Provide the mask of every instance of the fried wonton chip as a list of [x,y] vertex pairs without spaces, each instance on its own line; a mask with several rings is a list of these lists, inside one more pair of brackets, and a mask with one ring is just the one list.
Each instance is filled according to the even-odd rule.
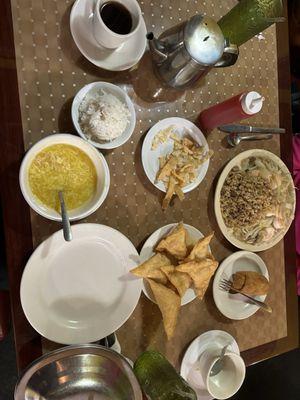
[[186,257],[187,253],[186,237],[187,233],[184,227],[183,223],[179,223],[175,229],[171,231],[169,235],[160,241],[156,248],[156,251],[161,252],[165,251],[171,255],[178,259],[183,259]]
[[168,279],[173,285],[176,289],[180,296],[181,297],[183,297],[189,287],[190,287],[191,283],[191,278],[187,273],[181,272],[177,272],[176,267],[170,266],[172,265],[169,265],[161,267],[161,271],[166,275]]
[[174,191],[175,193],[178,197],[180,201],[183,201],[185,197],[185,196],[181,188],[179,187],[181,186],[175,185]]
[[162,180],[162,181],[171,175],[172,171],[176,168],[177,161],[176,157],[170,156],[170,158],[168,160],[158,173],[156,179],[157,181]]
[[154,150],[158,148],[160,144],[162,144],[169,140],[169,138],[175,135],[175,126],[173,125],[171,125],[166,128],[159,131],[155,136],[152,142],[151,150]]
[[168,187],[165,197],[163,200],[162,207],[163,211],[167,209],[174,194],[176,186],[176,179],[172,176],[170,176]]
[[208,236],[200,239],[194,246],[192,250],[186,260],[185,259],[186,262],[191,261],[200,260],[206,258],[211,258],[211,254],[208,247],[211,240],[214,234],[215,233],[213,233]]
[[194,142],[188,138],[186,136],[184,139],[183,137],[182,143],[183,145],[189,148],[192,148],[194,144]]
[[181,302],[179,295],[174,292],[170,289],[150,279],[148,281],[152,291],[155,299],[160,310],[163,318],[164,328],[169,340],[173,336],[176,326],[179,310],[180,310]]
[[179,265],[176,269],[179,271],[188,273],[192,279],[194,284],[196,292],[198,297],[202,300],[207,289],[209,284],[210,280],[218,266],[218,262],[214,260],[210,259],[204,259],[200,261],[192,261]]
[[130,271],[133,274],[140,277],[147,278],[161,279],[163,280],[164,279],[164,275],[160,270],[161,267],[165,265],[169,265],[172,263],[166,255],[161,253],[157,253],[149,259],[135,268]]
[[[184,199],[182,188],[195,181],[199,173],[199,168],[207,159],[211,157],[212,152],[207,150],[206,146],[201,146],[189,137],[178,138],[173,134],[169,135],[169,131],[167,127],[164,131],[167,132],[168,138],[172,138],[174,143],[173,146],[173,150],[168,154],[159,158],[159,170],[156,177],[156,181],[161,181],[165,186],[167,193],[163,202],[162,207],[165,210],[168,206],[173,196],[174,195],[178,196],[181,201]],[[187,130],[185,135],[190,136],[188,130]]]

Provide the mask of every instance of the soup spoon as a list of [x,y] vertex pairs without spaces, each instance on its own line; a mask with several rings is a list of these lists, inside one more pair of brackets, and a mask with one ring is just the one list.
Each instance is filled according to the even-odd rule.
[[71,241],[72,239],[72,234],[70,222],[69,218],[65,204],[64,200],[63,191],[59,191],[58,194],[60,202],[61,210],[62,221],[63,227],[63,231],[64,239],[67,241]]

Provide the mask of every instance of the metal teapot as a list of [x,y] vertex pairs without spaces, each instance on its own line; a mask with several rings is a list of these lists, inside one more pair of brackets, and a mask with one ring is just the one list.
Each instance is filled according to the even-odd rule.
[[159,40],[155,38],[152,32],[148,33],[147,37],[151,54],[157,71],[162,80],[170,86],[180,89],[184,89],[192,85],[201,78],[205,76],[213,67],[225,67],[235,64],[239,54],[238,47],[225,39],[219,25],[212,18],[201,15],[195,15],[191,19],[164,32],[160,35]]

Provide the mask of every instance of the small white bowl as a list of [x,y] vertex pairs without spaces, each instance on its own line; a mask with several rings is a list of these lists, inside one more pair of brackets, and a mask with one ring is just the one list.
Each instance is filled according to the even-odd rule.
[[[118,147],[124,144],[131,136],[134,130],[136,122],[136,116],[134,106],[131,100],[124,90],[117,86],[113,84],[106,82],[95,82],[87,85],[82,88],[76,95],[73,100],[71,112],[73,124],[76,130],[80,136],[94,146],[100,149],[113,149]],[[121,136],[108,142],[99,142],[89,139],[81,129],[79,122],[79,107],[82,101],[88,92],[90,93],[97,92],[102,89],[116,96],[121,102],[126,103],[127,106],[131,115],[128,123],[124,131]]]
[[28,169],[35,156],[42,150],[47,147],[56,144],[68,144],[77,147],[88,155],[94,164],[97,174],[97,187],[96,192],[90,201],[78,208],[68,212],[70,220],[79,220],[88,216],[98,209],[105,199],[109,191],[110,179],[110,175],[108,166],[104,156],[84,140],[76,136],[68,134],[54,134],[49,136],[48,136],[36,143],[33,147],[29,149],[24,158],[20,167],[19,178],[20,188],[25,199],[31,208],[39,214],[48,219],[57,221],[61,221],[61,215],[56,211],[43,205],[33,194],[30,188],[28,178]]

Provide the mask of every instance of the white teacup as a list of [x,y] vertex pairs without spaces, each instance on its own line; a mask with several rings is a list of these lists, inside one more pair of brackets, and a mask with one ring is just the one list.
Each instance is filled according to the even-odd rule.
[[93,17],[93,33],[96,40],[101,46],[111,49],[117,48],[131,37],[136,33],[141,23],[141,10],[137,1],[135,0],[114,0],[113,3],[119,3],[127,9],[131,15],[132,23],[131,31],[127,34],[119,34],[111,30],[104,22],[101,16],[100,11],[104,4],[113,2],[109,0],[97,0],[95,4],[94,12]]
[[211,371],[219,359],[221,351],[206,350],[201,356],[199,363],[199,369],[203,378],[203,380],[210,395],[219,400],[227,399],[234,395],[240,388],[244,380],[246,370],[244,361],[238,354],[230,352],[225,353],[222,363],[222,368],[220,372],[214,376],[210,376]]

